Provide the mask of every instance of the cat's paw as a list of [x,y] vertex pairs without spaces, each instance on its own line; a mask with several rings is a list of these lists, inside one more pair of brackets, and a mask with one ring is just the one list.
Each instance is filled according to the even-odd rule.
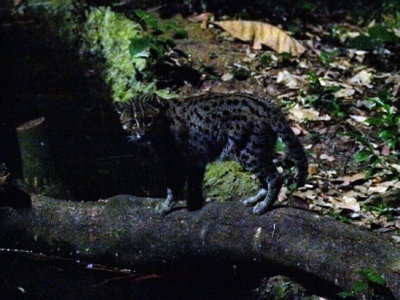
[[165,201],[163,202],[158,204],[155,209],[159,215],[164,216],[173,211],[174,207],[176,206],[176,202],[174,201]]
[[253,206],[257,203],[261,201],[266,196],[267,192],[265,189],[261,189],[257,194],[257,195],[250,197],[244,200],[243,202],[245,206]]
[[253,209],[253,213],[259,215],[263,214],[269,210],[270,210],[274,202],[274,199],[269,197],[268,197],[266,199],[256,204]]

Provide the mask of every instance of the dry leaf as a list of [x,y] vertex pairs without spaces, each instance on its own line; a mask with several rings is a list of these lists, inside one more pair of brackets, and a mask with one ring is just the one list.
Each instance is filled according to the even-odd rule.
[[330,162],[334,161],[335,159],[335,157],[327,155],[328,154],[321,154],[320,157],[320,159],[329,161]]
[[343,208],[349,209],[353,211],[358,212],[360,211],[360,205],[356,199],[357,194],[355,192],[351,191],[343,195],[343,199],[344,201],[340,207]]
[[193,22],[201,22],[201,29],[206,29],[210,18],[213,15],[209,12],[206,12],[191,18],[190,21]]
[[392,75],[390,75],[385,81],[386,84],[394,84],[393,91],[393,95],[395,96],[397,95],[400,88],[400,75],[396,74]]
[[343,43],[348,39],[352,39],[360,35],[360,33],[358,32],[352,32],[348,31],[346,32],[342,32],[342,34],[339,33],[339,38],[342,43]]
[[387,191],[388,187],[388,186],[384,184],[381,184],[377,185],[369,187],[368,192],[371,193],[383,193]]
[[[310,133],[298,124],[293,124],[291,127],[296,136],[302,134],[307,135]],[[303,146],[306,147],[306,145]]]
[[292,130],[296,136],[301,134],[301,129],[300,129],[297,127],[291,127]]
[[329,66],[333,68],[337,68],[343,70],[347,70],[352,67],[349,61],[344,59],[340,59],[336,61],[334,61],[329,63]]
[[[0,186],[4,185],[5,184],[7,180],[10,175],[10,173],[5,173],[8,171],[6,170],[0,170]],[[0,166],[1,168],[1,164]]]
[[368,188],[369,188],[368,186],[360,185],[355,185],[354,188],[354,190],[358,191],[359,193],[363,193],[365,195],[369,194],[368,193]]
[[224,81],[231,81],[229,80],[233,79],[234,75],[231,73],[226,73],[222,75],[221,79]]
[[[400,235],[393,235],[391,236],[395,243],[400,243]],[[400,265],[398,268],[400,269]]]
[[364,62],[365,54],[369,53],[367,51],[361,50],[348,49],[349,56],[350,60],[352,58],[354,58],[360,63]]
[[355,115],[350,115],[350,119],[351,118],[356,121],[360,123],[364,123],[366,119],[367,119],[369,118],[365,116]]
[[292,194],[295,196],[304,199],[312,200],[313,202],[318,201],[319,198],[315,190],[311,190],[303,191],[297,190]]
[[301,76],[292,74],[285,70],[280,72],[279,72],[277,76],[277,83],[283,83],[288,87],[292,89],[305,87],[304,86],[309,82],[307,81],[308,77],[308,76],[305,75]]
[[316,166],[309,166],[308,171],[309,174],[313,175],[318,174],[318,170]]
[[317,197],[313,200],[313,204],[324,207],[333,207],[333,197],[328,197],[328,198],[326,201],[324,198],[320,197]]
[[385,83],[388,84],[400,84],[400,75],[398,74],[391,74],[385,79]]
[[394,222],[394,225],[395,227],[400,229],[400,220],[398,220]]
[[7,179],[7,176],[0,176],[0,186],[4,185]]
[[330,201],[336,209],[348,209],[357,212],[361,211],[360,210],[360,205],[357,201],[356,196],[357,198],[357,193],[350,191],[349,193],[343,194],[341,198],[336,198],[330,197]]
[[344,181],[342,185],[345,186],[349,185],[354,182],[361,180],[365,180],[365,177],[366,173],[364,172],[359,172],[361,173],[357,173],[350,176],[346,176],[344,177]]
[[343,88],[336,92],[334,95],[336,98],[348,98],[352,96],[355,92],[353,88],[349,87],[345,87],[347,88]]
[[384,145],[382,148],[381,153],[383,156],[389,156],[391,151],[390,152],[390,147],[388,145]]
[[299,42],[290,36],[287,32],[269,24],[255,21],[221,21],[219,22],[212,22],[229,33],[234,37],[243,41],[248,41],[253,42],[253,49],[261,49],[263,44],[280,53],[287,52],[294,56],[300,56],[305,50],[304,46]]
[[297,105],[293,107],[290,111],[290,116],[288,117],[297,121],[309,120],[316,121],[326,121],[330,120],[330,119],[329,115],[326,115],[320,116],[318,111],[312,108],[307,109],[300,107],[297,103]]
[[399,181],[400,180],[394,179],[396,180],[393,180],[382,182],[382,185],[390,187],[396,187],[398,185]]
[[284,186],[280,191],[278,195],[277,201],[280,203],[284,202],[283,201],[287,200],[288,196],[288,188]]
[[400,164],[392,164],[389,166],[398,172],[400,172]]
[[357,84],[369,87],[371,87],[370,85],[373,79],[373,74],[370,72],[365,71],[367,70],[362,70],[354,76],[347,81],[352,84]]

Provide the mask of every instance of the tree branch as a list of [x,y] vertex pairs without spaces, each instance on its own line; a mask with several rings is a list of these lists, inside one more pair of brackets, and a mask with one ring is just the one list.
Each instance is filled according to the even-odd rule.
[[354,271],[372,269],[385,276],[388,287],[396,299],[400,299],[400,250],[385,237],[360,229],[355,226],[343,224],[330,217],[318,215],[312,212],[289,208],[277,208],[261,216],[255,216],[239,202],[219,203],[209,203],[201,211],[189,212],[185,209],[180,209],[164,217],[157,216],[153,208],[157,199],[139,198],[126,195],[121,195],[95,203],[71,202],[37,196],[33,197],[32,209],[16,210],[9,208],[0,209],[0,225],[1,247],[25,249],[75,257],[89,261],[122,267],[154,266],[155,268],[167,265],[173,265],[184,259],[195,260],[224,260],[234,263],[256,262],[267,269],[272,266],[283,274],[296,273],[314,277],[334,284],[345,290],[350,290],[352,283],[358,279]]

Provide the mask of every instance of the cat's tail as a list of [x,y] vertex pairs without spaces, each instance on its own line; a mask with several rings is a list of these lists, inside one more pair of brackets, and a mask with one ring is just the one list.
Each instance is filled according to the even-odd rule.
[[282,120],[277,128],[274,128],[278,133],[279,136],[286,147],[288,152],[295,162],[297,169],[297,186],[299,187],[304,185],[306,181],[308,173],[308,164],[306,155],[303,147],[298,138],[294,133],[289,124],[288,121],[280,119]]

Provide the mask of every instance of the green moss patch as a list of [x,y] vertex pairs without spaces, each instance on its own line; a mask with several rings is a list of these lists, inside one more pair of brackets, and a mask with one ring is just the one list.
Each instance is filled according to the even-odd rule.
[[124,14],[115,12],[109,7],[92,7],[84,5],[82,1],[68,1],[50,0],[44,1],[30,0],[19,8],[19,13],[31,16],[39,20],[44,29],[54,37],[74,47],[78,46],[77,50],[85,60],[90,59],[94,68],[100,71],[105,81],[111,89],[113,101],[125,101],[136,95],[146,93],[156,93],[167,98],[172,94],[166,90],[157,90],[155,84],[150,80],[146,82],[143,78],[144,71],[149,68],[150,60],[149,50],[145,49],[136,55],[132,55],[129,50],[132,39],[141,38],[146,34],[141,25],[125,16]]
[[[148,63],[148,54],[144,50],[138,55],[131,55],[129,48],[131,43],[131,39],[141,37],[143,33],[141,26],[123,15],[114,12],[108,7],[93,8],[87,12],[87,18],[83,35],[85,41],[83,49],[96,57],[105,59],[102,67],[104,80],[111,88],[114,101],[125,101],[138,94],[156,92],[156,88],[154,83],[150,83],[142,82],[137,79],[137,74],[145,69]],[[162,95],[168,92],[165,91],[158,91]]]
[[221,201],[229,201],[235,199],[244,199],[255,194],[260,188],[257,178],[249,172],[245,172],[241,166],[236,162],[232,161],[224,162],[218,161],[207,165],[206,174],[204,180],[204,185],[207,197],[212,200]]

